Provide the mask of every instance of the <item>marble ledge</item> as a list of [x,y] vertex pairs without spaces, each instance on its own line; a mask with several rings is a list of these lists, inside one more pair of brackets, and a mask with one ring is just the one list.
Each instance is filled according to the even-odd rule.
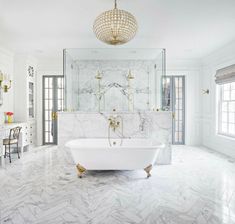
[[116,112],[110,111],[102,111],[100,112],[96,111],[61,111],[57,113],[60,114],[136,114],[140,113],[140,114],[144,113],[146,114],[150,113],[163,114],[172,114],[172,112],[170,111],[132,111],[134,112],[130,111],[114,111]]

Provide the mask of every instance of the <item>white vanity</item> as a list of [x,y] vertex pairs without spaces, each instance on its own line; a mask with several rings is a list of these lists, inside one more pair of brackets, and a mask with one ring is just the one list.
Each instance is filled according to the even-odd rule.
[[20,123],[2,124],[0,126],[0,152],[1,162],[1,166],[4,167],[5,163],[4,153],[3,140],[4,138],[8,138],[9,136],[10,129],[18,126],[22,127],[19,141],[19,145],[21,153],[21,156],[23,156],[24,149],[25,147],[29,147],[29,145],[33,144],[33,139],[35,130],[35,126],[34,122],[18,122]]
[[[14,92],[13,96],[14,100],[13,108],[1,108],[0,117],[1,120],[0,125],[0,161],[1,159],[0,168],[5,165],[5,161],[4,154],[3,141],[2,140],[9,137],[10,129],[18,126],[22,127],[20,135],[19,144],[21,155],[22,156],[25,148],[27,147],[36,145],[36,134],[35,103],[36,95],[35,86],[37,66],[37,62],[32,58],[25,55],[19,54],[14,55],[14,77],[13,84]],[[9,124],[3,123],[4,117],[3,112],[10,111],[14,112],[14,121],[20,121]]]

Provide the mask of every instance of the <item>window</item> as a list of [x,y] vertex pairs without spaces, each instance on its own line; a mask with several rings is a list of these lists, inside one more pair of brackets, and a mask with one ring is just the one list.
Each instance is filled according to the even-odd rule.
[[219,112],[218,132],[218,133],[226,136],[233,137],[235,138],[235,82],[231,82],[225,84],[219,85],[219,108],[218,112]]

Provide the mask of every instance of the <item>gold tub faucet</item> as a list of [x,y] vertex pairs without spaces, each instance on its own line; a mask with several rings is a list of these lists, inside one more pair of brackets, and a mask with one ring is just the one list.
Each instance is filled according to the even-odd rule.
[[119,117],[117,116],[110,116],[108,120],[109,120],[109,128],[110,126],[113,130],[115,133],[115,131],[120,125]]
[[121,147],[123,140],[123,120],[122,116],[118,115],[111,115],[108,119],[109,124],[108,127],[108,138],[110,147],[115,146],[117,142],[115,141],[112,145],[111,140],[111,130],[115,133],[115,137],[117,137],[121,139],[120,144]]

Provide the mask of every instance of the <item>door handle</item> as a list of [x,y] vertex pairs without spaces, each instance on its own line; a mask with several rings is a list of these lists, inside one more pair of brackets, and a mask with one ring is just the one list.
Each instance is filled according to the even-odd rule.
[[51,112],[52,120],[55,120],[55,117],[54,112]]
[[57,118],[57,112],[52,112],[52,120],[56,120]]
[[172,113],[172,118],[175,119],[175,112]]

